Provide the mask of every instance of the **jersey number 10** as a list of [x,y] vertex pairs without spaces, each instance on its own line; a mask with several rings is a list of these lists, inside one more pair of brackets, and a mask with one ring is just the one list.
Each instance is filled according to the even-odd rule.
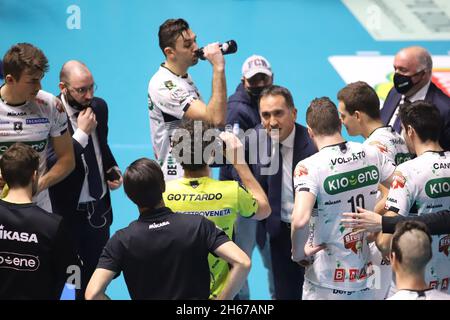
[[356,197],[352,196],[347,202],[351,204],[351,211],[356,213],[357,211],[356,207],[358,207],[365,208],[364,197],[362,194],[358,194]]

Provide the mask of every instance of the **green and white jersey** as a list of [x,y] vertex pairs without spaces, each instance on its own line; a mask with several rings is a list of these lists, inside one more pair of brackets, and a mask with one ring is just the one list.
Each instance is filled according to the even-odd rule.
[[[50,137],[58,137],[64,134],[67,129],[67,116],[60,100],[50,93],[40,90],[34,99],[19,106],[13,106],[9,105],[0,99],[0,157],[13,143],[20,142],[30,145],[38,152],[40,160],[39,173],[42,176],[46,171],[46,163],[47,149]],[[38,194],[34,201],[42,208],[48,211],[52,211],[47,189]]]
[[[411,159],[412,157],[408,150],[405,142],[402,136],[395,131],[391,126],[386,126],[375,129],[362,144],[374,146],[390,160],[397,165],[402,163]],[[376,273],[379,269],[380,274],[376,274],[374,278],[373,292],[374,300],[381,300],[386,297],[392,280],[392,270],[388,260],[383,258],[381,253],[376,246],[375,243],[371,243],[370,246],[371,260],[373,265],[378,267],[378,269],[374,269]]]
[[[398,166],[395,173],[386,204],[386,208],[401,215],[406,216],[410,215],[410,209],[415,205],[418,215],[423,215],[444,210],[450,210],[450,152],[438,152],[428,151],[416,158]],[[425,280],[432,287],[449,292],[448,285],[450,274],[450,257],[449,253],[450,239],[450,234],[432,236],[432,250],[433,256],[431,260],[428,264],[425,273]]]
[[409,160],[412,158],[408,150],[405,142],[402,136],[395,131],[391,126],[387,126],[378,128],[371,133],[369,137],[365,140],[363,144],[370,145],[377,147],[387,158],[397,165]]
[[371,273],[371,263],[369,259],[369,249],[365,233],[353,234],[351,229],[344,228],[340,221],[343,217],[341,213],[351,211],[356,212],[357,206],[372,210],[375,206],[378,187],[379,183],[389,178],[393,172],[395,168],[391,161],[373,147],[354,142],[345,142],[340,144],[322,148],[319,152],[297,164],[294,175],[294,184],[296,192],[306,191],[315,195],[317,208],[311,219],[308,242],[316,245],[321,244],[326,244],[326,249],[321,251],[314,256],[314,263],[305,270],[305,278],[317,286],[340,290],[351,291],[361,290],[367,287],[367,278]]
[[193,101],[197,99],[201,100],[201,96],[190,75],[178,76],[162,65],[161,65],[158,71],[154,74],[149,83],[148,90],[148,103],[152,144],[155,157],[160,164],[166,181],[177,179],[183,177],[184,172],[181,166],[171,154],[172,149],[171,138],[174,132],[180,125],[185,112]]
[[[194,215],[201,215],[212,221],[227,234],[230,239],[233,239],[234,224],[238,214],[246,218],[251,218],[257,211],[258,205],[252,194],[235,181],[218,181],[205,176],[200,178],[184,178],[170,181],[166,185],[166,190],[163,196],[165,205],[175,212]],[[208,258],[211,275],[211,298],[216,298],[223,289],[229,272],[229,267],[227,262],[211,254]]]

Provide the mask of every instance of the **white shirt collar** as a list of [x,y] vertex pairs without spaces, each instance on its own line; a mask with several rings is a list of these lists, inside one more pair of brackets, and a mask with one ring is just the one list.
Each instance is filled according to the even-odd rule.
[[64,94],[61,94],[61,100],[63,103],[65,107],[67,115],[70,117],[74,116],[75,112],[76,113],[80,111],[76,110],[70,106],[66,99]]
[[295,124],[293,128],[293,129],[287,138],[280,143],[285,147],[292,148],[293,148],[294,144],[295,133],[296,129]]
[[412,96],[408,99],[409,101],[414,102],[418,100],[424,100],[428,91],[429,87],[431,83],[431,81],[428,82],[428,83]]

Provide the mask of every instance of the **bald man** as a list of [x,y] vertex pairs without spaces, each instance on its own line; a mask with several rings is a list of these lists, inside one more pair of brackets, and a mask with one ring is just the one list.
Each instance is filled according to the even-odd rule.
[[443,122],[440,140],[441,146],[446,150],[450,150],[450,98],[439,88],[432,82],[432,59],[430,53],[424,48],[415,46],[402,49],[396,55],[394,61],[394,86],[389,93],[381,110],[381,119],[385,125],[391,125],[397,132],[401,132],[400,120],[398,117],[399,106],[405,103],[411,103],[420,100],[424,100],[433,104],[439,109]]
[[439,291],[429,287],[425,280],[425,269],[432,256],[432,249],[431,245],[432,239],[427,228],[423,223],[415,221],[403,221],[398,224],[392,240],[390,259],[392,268],[396,276],[396,283],[398,291],[387,300],[450,300],[450,295]]
[[[119,188],[122,183],[122,176],[107,141],[108,129],[108,108],[106,103],[103,99],[93,96],[96,88],[93,76],[87,66],[81,62],[72,60],[65,63],[60,71],[60,97],[66,110],[69,119],[68,126],[72,139],[76,164],[75,169],[66,179],[49,189],[54,212],[66,217],[70,222],[80,256],[83,261],[81,287],[78,296],[84,298],[84,291],[91,276],[94,271],[103,248],[110,236],[110,226],[112,222],[112,215],[110,195],[109,191]],[[53,163],[54,155],[50,152],[48,161],[50,168]]]

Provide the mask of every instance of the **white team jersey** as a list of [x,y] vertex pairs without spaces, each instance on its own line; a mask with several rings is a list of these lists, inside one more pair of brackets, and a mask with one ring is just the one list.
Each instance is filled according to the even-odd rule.
[[382,254],[376,246],[375,241],[369,244],[370,256],[370,261],[372,262],[373,270],[373,277],[371,277],[369,285],[372,290],[372,300],[382,300],[386,299],[389,295],[389,291],[391,287],[393,272],[389,260],[384,258]]
[[370,145],[377,147],[387,158],[397,165],[402,163],[411,159],[411,155],[408,150],[405,142],[402,136],[395,131],[391,126],[387,126],[378,128],[371,133],[369,137],[365,140],[363,144]]
[[430,289],[421,291],[407,290],[401,290],[397,291],[394,295],[387,299],[388,300],[450,300],[450,295],[447,294],[434,289]]
[[161,65],[159,69],[150,80],[148,90],[148,102],[152,144],[155,156],[162,168],[166,181],[183,177],[183,171],[181,165],[177,163],[175,159],[171,154],[171,138],[175,130],[179,127],[185,112],[193,101],[201,98],[197,88],[188,74],[185,76],[179,76],[173,73],[168,69]]
[[[13,144],[17,142],[21,142],[32,146],[38,153],[40,158],[39,173],[42,176],[46,171],[46,166],[47,148],[50,137],[57,137],[62,135],[67,129],[67,116],[59,99],[47,92],[40,90],[34,99],[19,106],[11,106],[5,103],[0,98],[0,156]],[[48,211],[52,211],[47,189],[38,194],[35,200],[38,205]]]
[[310,233],[308,242],[315,244],[326,244],[326,248],[315,255],[313,264],[305,270],[305,278],[316,285],[332,289],[351,291],[361,290],[367,287],[367,277],[371,273],[368,244],[364,233],[352,234],[352,229],[344,228],[340,222],[343,212],[356,211],[357,206],[372,210],[375,206],[378,187],[379,182],[387,180],[393,172],[395,167],[385,156],[373,147],[354,142],[347,142],[322,148],[319,152],[297,164],[295,171],[294,184],[296,192],[306,191],[316,195],[317,210],[310,222]]
[[[409,160],[412,158],[408,150],[405,142],[402,136],[395,131],[391,126],[386,126],[375,129],[364,142],[365,145],[371,145],[378,148],[387,158],[397,165]],[[373,278],[374,283],[372,287],[374,300],[382,300],[386,298],[392,279],[392,270],[389,261],[383,258],[381,253],[376,246],[375,243],[370,243],[370,254],[372,263],[373,263],[375,275]]]
[[[422,215],[450,209],[450,152],[435,152],[429,151],[416,158],[398,166],[395,173],[394,179],[390,188],[386,206],[389,210],[404,216],[411,215],[410,210],[414,205],[417,209],[417,214]],[[428,264],[425,273],[425,280],[430,286],[448,292],[450,273],[450,255],[449,251],[450,243],[450,234],[432,236],[432,259]]]

